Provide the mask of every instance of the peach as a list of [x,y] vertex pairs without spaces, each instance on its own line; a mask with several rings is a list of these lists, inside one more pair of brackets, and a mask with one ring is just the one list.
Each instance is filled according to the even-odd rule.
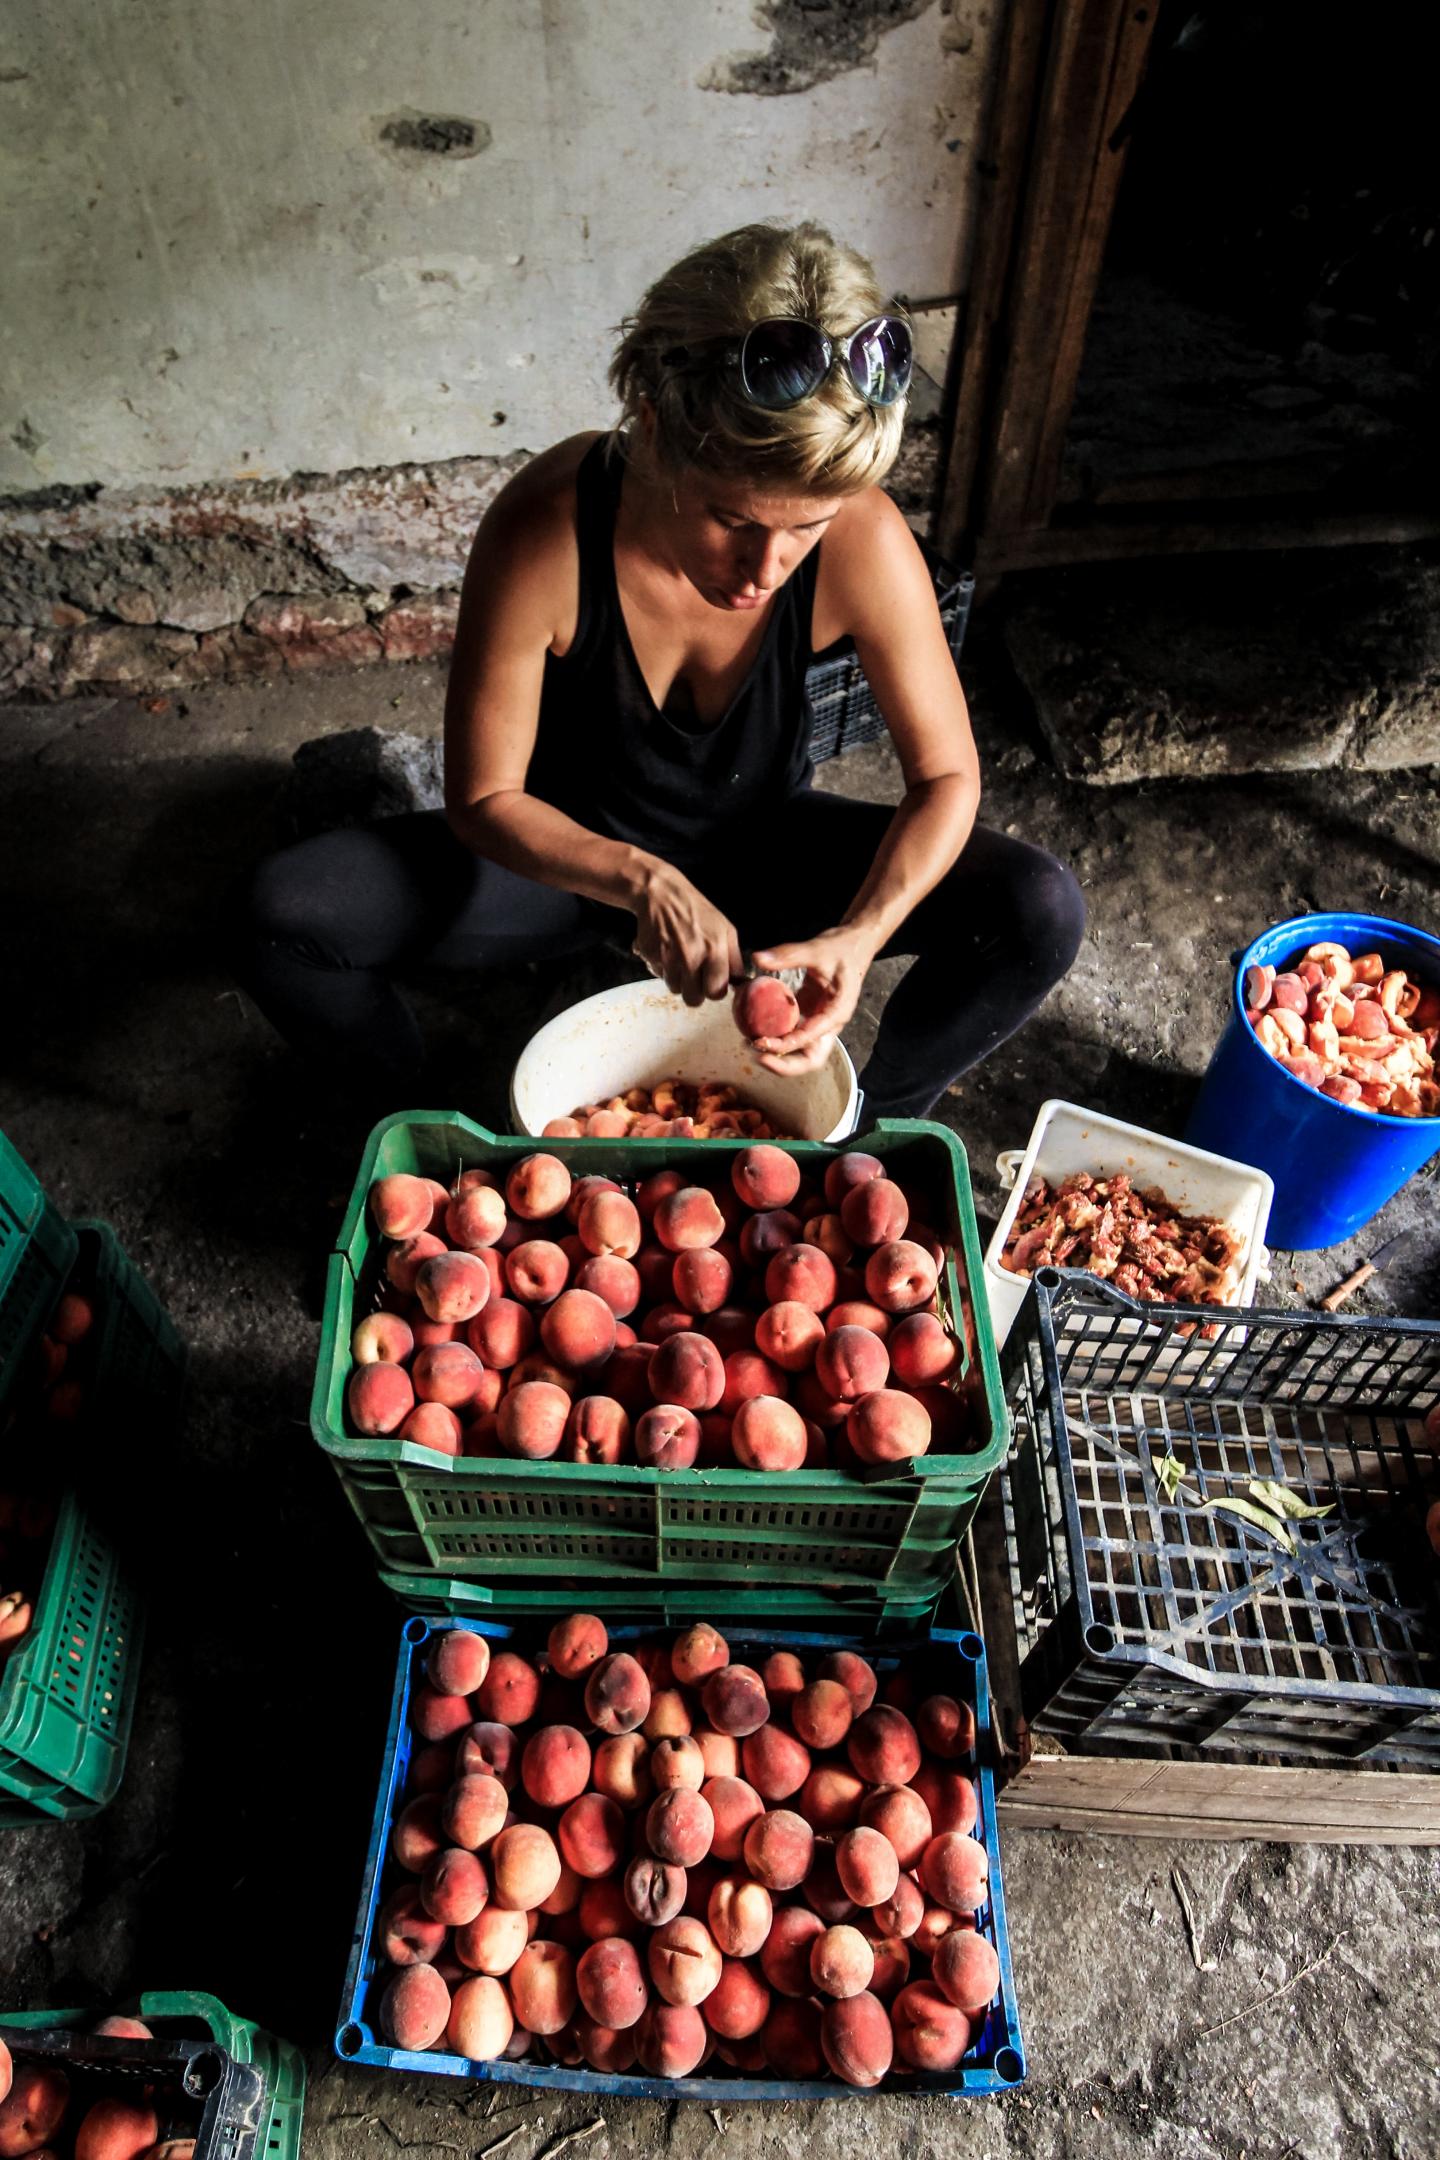
[[486,1637],[462,1626],[437,1629],[426,1657],[426,1675],[432,1687],[441,1695],[467,1696],[477,1691],[485,1679],[491,1662],[490,1644]]
[[943,1906],[926,1904],[919,1923],[913,1931],[910,1940],[917,1953],[932,1958],[942,1941],[957,1930],[969,1931],[969,1923],[962,1923],[961,1918]]
[[786,1300],[768,1307],[756,1323],[754,1335],[756,1350],[774,1366],[787,1373],[804,1372],[812,1366],[819,1345],[825,1338],[825,1327],[818,1314],[809,1306],[794,1300]]
[[975,1912],[984,1904],[988,1893],[988,1859],[984,1846],[975,1838],[960,1832],[946,1832],[935,1838],[925,1850],[920,1867],[922,1884],[932,1899],[952,1913],[963,1914]]
[[743,1150],[732,1159],[731,1181],[734,1192],[745,1207],[757,1212],[788,1206],[800,1189],[801,1171],[798,1162],[781,1148],[770,1144],[757,1144]]
[[548,1808],[563,1808],[585,1791],[591,1777],[591,1749],[582,1732],[564,1724],[551,1724],[536,1730],[526,1742],[521,1761],[521,1779],[525,1790],[538,1805]]
[[759,1395],[741,1402],[732,1422],[731,1443],[735,1459],[746,1469],[774,1474],[800,1470],[806,1463],[808,1444],[805,1420],[791,1404],[772,1395]]
[[500,1405],[498,1416],[498,1436],[506,1454],[530,1460],[546,1460],[558,1454],[571,1414],[571,1399],[564,1389],[546,1380],[529,1380],[512,1387]]
[[698,2010],[691,2006],[652,2002],[634,2029],[636,2055],[642,2070],[652,2077],[681,2078],[689,2076],[705,2055],[708,2043],[708,2031]]
[[867,1261],[864,1278],[867,1296],[890,1314],[909,1314],[927,1305],[935,1293],[939,1270],[930,1253],[913,1241],[901,1239],[881,1245]]
[[[455,1766],[457,1775],[491,1774],[510,1792],[519,1778],[519,1741],[510,1724],[497,1720],[476,1721],[460,1740]],[[501,1692],[508,1701],[524,1702],[524,1685],[517,1676],[507,1675],[502,1678]],[[535,1680],[535,1699],[538,1703],[538,1674]]]
[[533,1939],[509,1973],[509,1992],[517,2021],[529,2031],[543,2036],[558,2033],[573,2015],[577,2004],[577,1985],[574,1963],[570,1951],[552,1940]]
[[464,1343],[454,1340],[420,1349],[411,1368],[412,1381],[418,1401],[442,1404],[457,1411],[469,1408],[482,1392],[485,1379],[484,1365],[474,1351]]
[[474,1698],[484,1721],[492,1721],[511,1727],[523,1725],[534,1715],[540,1693],[540,1676],[535,1667],[517,1653],[502,1649],[492,1656],[485,1678]]
[[726,2039],[739,2040],[751,2038],[760,2031],[769,2013],[771,1998],[769,1989],[750,1967],[737,1959],[723,1958],[719,1980],[704,2002],[703,2016],[713,2032]]
[[417,1885],[406,1885],[392,1893],[381,1910],[379,1931],[382,1955],[392,1964],[399,1967],[434,1961],[444,1949],[448,1931],[444,1923],[432,1918],[422,1906]]
[[839,1679],[817,1678],[802,1689],[791,1704],[791,1722],[797,1737],[809,1748],[822,1751],[838,1746],[847,1736],[854,1718],[854,1701],[849,1691]]
[[833,1332],[843,1326],[863,1327],[886,1343],[894,1325],[890,1315],[874,1304],[864,1299],[847,1298],[835,1304],[826,1316],[824,1322],[826,1332]]
[[814,1833],[803,1817],[792,1810],[777,1809],[766,1813],[751,1824],[744,1838],[743,1856],[749,1872],[771,1892],[793,1890],[803,1882],[809,1870],[814,1852]]
[[453,1411],[438,1403],[426,1402],[415,1405],[394,1435],[400,1441],[429,1448],[442,1455],[458,1456],[462,1453],[463,1437],[460,1421]]
[[655,1857],[676,1866],[689,1868],[704,1859],[711,1850],[715,1829],[715,1818],[709,1802],[700,1790],[686,1786],[673,1786],[658,1792],[646,1815],[645,1832],[649,1848]]
[[672,1253],[713,1247],[725,1232],[724,1219],[713,1195],[703,1186],[685,1186],[662,1199],[654,1214],[654,1231],[661,1245]]
[[591,1669],[585,1688],[585,1710],[592,1724],[608,1735],[632,1732],[642,1725],[650,1709],[651,1689],[643,1669],[634,1657],[626,1653],[612,1653],[601,1660]]
[[776,1651],[771,1654],[762,1669],[762,1677],[772,1704],[786,1710],[806,1684],[805,1668],[796,1653],[789,1651]]
[[590,2069],[609,2076],[623,2075],[634,2068],[637,2060],[635,2033],[634,2028],[620,2031],[600,2026],[582,2013],[576,2020],[574,2029],[585,2062]]
[[925,1411],[931,1422],[931,1450],[937,1454],[968,1452],[978,1444],[974,1436],[971,1414],[967,1404],[954,1389],[944,1383],[925,1383],[912,1390],[914,1397]]
[[[934,1834],[929,1808],[918,1792],[905,1785],[888,1785],[876,1788],[866,1795],[861,1807],[861,1824],[887,1841],[902,1868],[915,1867]],[[885,1903],[894,1893],[892,1889],[884,1891],[880,1898],[860,1898],[857,1902],[869,1905]]]
[[740,1859],[749,1830],[764,1817],[764,1802],[748,1782],[732,1774],[722,1774],[708,1779],[700,1792],[710,1808],[713,1824],[711,1851],[718,1860],[732,1862]]
[[729,1260],[719,1251],[709,1248],[678,1252],[673,1264],[672,1283],[675,1301],[693,1315],[707,1315],[724,1308],[734,1274]]
[[608,1360],[615,1347],[615,1316],[607,1302],[593,1292],[577,1288],[563,1291],[545,1312],[540,1323],[541,1341],[550,1356],[573,1371],[584,1371]]
[[776,1209],[757,1214],[742,1225],[739,1240],[740,1257],[749,1268],[763,1270],[773,1256],[802,1241],[802,1223],[800,1218],[789,1209]]
[[718,1983],[723,1963],[719,1950],[702,1921],[682,1914],[659,1928],[650,1939],[647,1955],[651,1981],[666,2003],[695,2006],[705,2000]]
[[419,1874],[444,1847],[445,1840],[441,1825],[441,1801],[438,1796],[427,1794],[408,1803],[397,1817],[392,1831],[391,1850],[398,1864],[410,1873]]
[[867,1933],[908,1939],[917,1932],[925,1911],[925,1898],[914,1876],[902,1871],[892,1897],[870,1911],[865,1922]]
[[937,1694],[926,1698],[918,1707],[915,1717],[916,1728],[923,1745],[932,1754],[949,1761],[965,1755],[973,1749],[975,1738],[975,1717],[970,1707],[947,1695]]
[[427,1181],[416,1175],[397,1173],[380,1178],[370,1187],[369,1204],[377,1228],[386,1239],[402,1240],[429,1229],[434,1203]]
[[649,1854],[639,1854],[630,1862],[623,1879],[623,1897],[629,1912],[635,1919],[650,1927],[662,1926],[680,1915],[685,1906],[688,1888],[687,1869],[676,1863],[664,1861]]
[[603,1175],[590,1173],[573,1180],[563,1212],[570,1225],[578,1225],[579,1218],[587,1202],[592,1198],[602,1193],[620,1194],[623,1190],[616,1180]]
[[569,1258],[559,1244],[547,1239],[527,1239],[511,1249],[505,1257],[505,1282],[515,1298],[529,1304],[546,1304],[557,1298],[565,1288],[570,1272]]
[[611,1398],[618,1401],[632,1419],[651,1406],[654,1399],[649,1387],[649,1369],[654,1353],[653,1345],[646,1343],[620,1344],[617,1338],[617,1349],[596,1377]]
[[768,2065],[780,2075],[793,2080],[808,2080],[819,2077],[826,2067],[820,2041],[820,2012],[812,2001],[786,1999],[773,2004],[760,2035]]
[[636,2024],[647,2006],[649,1993],[641,1960],[633,1944],[622,1936],[613,1936],[593,1944],[581,1956],[575,1968],[575,1982],[581,2007],[596,2024],[620,2032]]
[[740,1768],[740,1745],[733,1736],[719,1734],[709,1727],[702,1725],[694,1728],[693,1735],[701,1749],[706,1764],[707,1780],[738,1779]]
[[[139,2019],[120,2015],[107,2015],[96,2023],[92,2029],[94,2036],[123,2039],[148,2040],[156,2038],[152,2028]],[[0,2067],[0,2098],[9,2089],[4,2069]],[[413,1897],[415,1893],[411,1890],[404,1893]],[[6,2058],[0,2057],[1,2064]]]
[[460,1323],[433,1321],[420,1310],[415,1310],[409,1315],[416,1349],[427,1349],[460,1340],[464,1331]]
[[832,1399],[853,1402],[863,1396],[885,1388],[890,1372],[890,1357],[885,1343],[868,1329],[857,1326],[844,1326],[825,1334],[815,1353],[814,1367],[817,1380]]
[[657,1792],[683,1787],[698,1793],[705,1780],[704,1757],[697,1743],[687,1734],[661,1737],[651,1749],[651,1774]]
[[872,1936],[867,1931],[867,1939],[871,1940],[874,1957],[874,1968],[869,1991],[888,2004],[910,1978],[911,1966],[910,1945],[899,1936]]
[[834,1264],[818,1246],[795,1243],[783,1248],[768,1261],[765,1273],[765,1293],[768,1304],[795,1301],[808,1306],[817,1313],[822,1313],[836,1300],[837,1280]]
[[629,1450],[631,1423],[629,1415],[619,1402],[609,1395],[590,1395],[577,1400],[569,1412],[560,1449],[561,1458],[575,1463],[610,1465],[622,1461]]
[[652,1695],[650,1709],[642,1729],[648,1739],[654,1741],[691,1734],[693,1722],[690,1706],[684,1691],[676,1687],[659,1686],[651,1677]]
[[711,1889],[707,1903],[707,1918],[711,1934],[725,1956],[734,1958],[751,1957],[761,1950],[770,1933],[773,1919],[773,1908],[769,1893],[762,1884],[743,1876],[727,1875],[720,1878]]
[[696,1624],[678,1636],[671,1649],[671,1660],[674,1679],[683,1686],[693,1686],[730,1663],[729,1643],[711,1626],[704,1622]]
[[573,1613],[558,1621],[549,1633],[547,1648],[551,1669],[565,1679],[582,1679],[608,1652],[608,1634],[603,1620],[592,1614]]
[[407,1297],[415,1294],[418,1271],[427,1260],[443,1256],[448,1251],[443,1240],[429,1232],[422,1231],[411,1236],[391,1248],[385,1258],[385,1274],[392,1287]]
[[635,1427],[634,1448],[636,1462],[642,1466],[665,1470],[687,1469],[695,1465],[701,1446],[701,1427],[693,1412],[677,1404],[660,1402],[640,1415]]
[[823,1995],[839,2000],[861,1995],[869,1986],[874,1971],[874,1956],[872,1946],[855,1926],[841,1924],[825,1928],[811,1943],[809,1966],[812,1983]]
[[889,1343],[891,1368],[896,1380],[907,1388],[943,1381],[958,1369],[960,1361],[958,1344],[934,1313],[917,1312],[902,1320],[894,1330]]
[[558,1158],[548,1153],[538,1153],[526,1158],[511,1171],[506,1183],[506,1199],[512,1212],[527,1221],[543,1220],[563,1211],[571,1193],[571,1173]]
[[813,1423],[822,1433],[835,1432],[846,1423],[852,1404],[831,1398],[811,1370],[800,1375],[796,1385],[796,1404],[808,1422]]
[[809,1997],[812,1992],[810,1958],[813,1947],[824,1931],[824,1924],[816,1913],[803,1906],[787,1906],[775,1911],[769,1933],[760,1951],[761,1966],[768,1984],[779,1994],[792,1997]]
[[804,1224],[800,1242],[818,1247],[832,1262],[837,1270],[848,1267],[854,1256],[854,1247],[844,1228],[841,1218],[833,1212],[810,1216]]
[[650,1362],[648,1379],[652,1396],[657,1403],[673,1404],[695,1412],[715,1410],[726,1388],[726,1369],[717,1347],[706,1337],[690,1329],[671,1334],[657,1348]]
[[951,2002],[936,1986],[926,1982],[916,1982],[904,1987],[894,2000],[892,2013],[895,2047],[900,2059],[914,2069],[930,2072],[951,2071],[958,2066],[970,2044],[970,2020],[964,2011]]
[[847,1750],[854,1772],[871,1785],[910,1785],[921,1764],[921,1748],[913,1726],[903,1712],[887,1704],[877,1704],[857,1718],[847,1737]]
[[893,2060],[894,2041],[889,2017],[883,2004],[872,1993],[864,1992],[851,1997],[826,2003],[821,2020],[821,2044],[825,2059],[834,2074],[850,2085],[864,2089],[876,2087],[889,2072]]
[[501,1908],[493,1903],[486,1906],[474,1920],[454,1932],[455,1953],[460,1963],[471,1971],[496,1977],[509,1972],[529,1941],[529,1922],[526,1912]]
[[562,1857],[550,1833],[538,1825],[515,1822],[500,1832],[490,1849],[494,1902],[503,1909],[533,1912],[552,1894],[561,1879]]
[[656,1348],[674,1334],[695,1332],[695,1317],[675,1302],[667,1302],[654,1306],[641,1320],[641,1339]]
[[853,1922],[860,1925],[861,1912],[844,1888],[836,1868],[834,1845],[828,1840],[817,1840],[811,1866],[802,1888],[804,1900],[821,1918],[826,1926]]
[[770,1706],[760,1674],[748,1666],[731,1664],[712,1674],[705,1680],[701,1693],[702,1704],[709,1723],[715,1730],[742,1739],[759,1730],[770,1717]]
[[640,1249],[643,1235],[641,1218],[635,1203],[619,1189],[602,1188],[588,1192],[575,1219],[577,1233],[587,1252],[595,1257],[612,1257],[629,1262]]
[[823,1764],[811,1772],[797,1799],[798,1809],[817,1832],[843,1831],[856,1824],[865,1790],[865,1783],[850,1770],[838,1764]]
[[396,1363],[376,1362],[353,1367],[346,1388],[346,1406],[350,1425],[362,1436],[388,1436],[396,1433],[414,1406],[414,1389],[408,1373]]
[[794,1031],[800,1021],[800,1007],[794,994],[777,976],[761,974],[752,977],[737,989],[733,1003],[734,1018],[740,1033],[752,1042],[784,1038]]
[[469,1723],[473,1714],[465,1697],[454,1694],[441,1694],[425,1680],[415,1688],[411,1701],[410,1720],[415,1731],[426,1741],[436,1741],[455,1736]]
[[596,1942],[619,1936],[629,1936],[635,1932],[636,1920],[625,1900],[622,1882],[612,1877],[591,1879],[584,1882],[578,1910],[581,1931],[588,1940]]
[[457,1846],[446,1846],[428,1862],[421,1877],[419,1894],[425,1909],[432,1918],[448,1926],[460,1926],[475,1918],[484,1908],[489,1896],[489,1883],[484,1866],[473,1852]]
[[914,1788],[930,1815],[933,1836],[953,1832],[968,1835],[975,1826],[979,1809],[974,1784],[963,1772],[925,1762],[912,1780]]
[[882,1175],[854,1186],[843,1197],[839,1212],[846,1233],[858,1247],[885,1246],[902,1239],[908,1226],[910,1211],[904,1195],[898,1185]]
[[491,1279],[489,1271],[475,1255],[464,1252],[443,1252],[422,1260],[415,1277],[415,1292],[427,1316],[434,1321],[460,1323],[470,1320],[481,1310],[491,1295]]
[[446,2031],[449,2050],[472,2061],[490,2061],[503,2056],[512,2039],[516,2025],[510,1999],[497,1977],[479,1975],[460,1981],[451,2003]]
[[744,1402],[760,1398],[785,1398],[789,1391],[785,1374],[757,1351],[743,1349],[728,1353],[724,1358],[725,1384],[718,1408],[723,1415],[733,1417]]
[[857,1906],[872,1908],[887,1901],[896,1891],[900,1872],[900,1862],[894,1847],[882,1830],[863,1824],[844,1834],[835,1848],[835,1863],[840,1882],[846,1893]]
[[646,1224],[652,1223],[656,1210],[663,1200],[685,1187],[687,1180],[683,1173],[673,1168],[652,1173],[638,1185],[635,1196],[638,1211]]
[[526,1307],[515,1299],[496,1295],[466,1325],[466,1341],[486,1368],[504,1371],[519,1363],[533,1348],[536,1332],[534,1319]]
[[426,1963],[402,1968],[389,1983],[379,2005],[378,2023],[388,2043],[408,2053],[429,2049],[446,2031],[452,2008],[449,1988],[433,1965]]
[[723,1359],[736,1351],[756,1347],[756,1323],[754,1315],[738,1307],[726,1306],[715,1313],[701,1317],[699,1330],[714,1342]]
[[895,1389],[883,1388],[862,1395],[853,1404],[846,1421],[846,1435],[857,1456],[867,1465],[908,1460],[928,1452],[933,1427],[926,1409],[912,1396]]
[[877,1675],[868,1661],[856,1652],[849,1650],[840,1650],[827,1655],[816,1669],[820,1678],[839,1682],[850,1695],[854,1712],[857,1717],[870,1708],[875,1699],[878,1687]]
[[352,1338],[352,1355],[357,1365],[367,1365],[377,1363],[403,1364],[413,1352],[415,1340],[412,1328],[400,1315],[385,1310],[370,1315],[355,1328]]
[[978,2018],[995,1998],[1000,1986],[1000,1966],[998,1956],[992,1944],[974,1928],[957,1927],[944,1936],[934,1951],[932,1962],[932,1980],[943,1995],[969,2017]]
[[451,1244],[460,1250],[478,1252],[494,1245],[506,1230],[508,1219],[503,1197],[495,1188],[471,1187],[448,1202],[444,1217],[445,1231]]
[[599,1879],[616,1871],[627,1847],[623,1814],[616,1800],[595,1790],[583,1794],[570,1804],[560,1818],[557,1835],[564,1861],[583,1880]]
[[632,1810],[647,1804],[652,1794],[653,1784],[649,1767],[649,1747],[640,1731],[632,1732],[604,1739],[595,1751],[593,1773],[596,1789],[616,1801],[623,1809]]
[[641,1277],[629,1259],[607,1255],[585,1259],[575,1273],[575,1288],[602,1298],[617,1321],[624,1320],[637,1309],[641,1296]]
[[[503,1826],[509,1809],[508,1795],[499,1780],[482,1772],[458,1778],[451,1786],[442,1801],[441,1828],[455,1846],[474,1852],[490,1842]],[[588,1747],[585,1764],[588,1772]]]
[[742,1761],[746,1779],[768,1804],[784,1800],[800,1791],[811,1771],[812,1761],[808,1748],[791,1733],[773,1723],[767,1723],[742,1741]]
[[848,1192],[870,1181],[884,1176],[884,1165],[873,1155],[857,1150],[852,1150],[833,1159],[827,1167],[824,1179],[824,1196],[832,1209],[840,1209]]

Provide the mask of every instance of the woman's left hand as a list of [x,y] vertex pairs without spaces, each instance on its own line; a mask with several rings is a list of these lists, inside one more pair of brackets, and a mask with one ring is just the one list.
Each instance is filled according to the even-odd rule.
[[806,976],[797,994],[801,1010],[801,1023],[784,1038],[762,1038],[755,1046],[760,1065],[781,1076],[793,1076],[820,1069],[827,1061],[833,1042],[854,1013],[876,946],[872,937],[854,927],[843,926],[807,940],[754,952],[755,967],[767,972],[803,968]]

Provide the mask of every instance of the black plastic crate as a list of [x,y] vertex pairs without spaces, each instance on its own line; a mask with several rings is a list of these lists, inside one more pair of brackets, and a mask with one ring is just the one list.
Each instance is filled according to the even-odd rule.
[[0,2013],[0,2028],[17,2065],[57,2067],[70,2082],[71,2098],[67,2121],[71,2129],[89,2103],[107,2094],[141,2093],[149,2098],[162,2124],[177,2124],[175,2135],[195,2140],[195,2160],[259,2160],[270,2149],[257,2141],[271,2118],[271,2099],[260,2068],[238,2061],[220,2045],[169,2034],[146,2041],[98,2036],[78,2022],[78,2014],[65,2014],[52,2025],[44,2012],[20,2016]]
[[[1089,1752],[1179,1749],[1205,1757],[1440,1769],[1440,1568],[1424,1531],[1426,1508],[1440,1493],[1440,1436],[1426,1437],[1425,1416],[1440,1400],[1440,1325],[1391,1319],[1139,1305],[1078,1272],[1040,1270],[1001,1357],[1016,1446],[1001,1480],[1023,1713],[1032,1727]],[[1202,1509],[1205,1502],[1252,1498],[1250,1481],[1273,1481],[1327,1516],[1287,1523],[1293,1551],[1237,1514]],[[1184,1476],[1177,1496],[1161,1474],[1169,1456]]]
[[[883,737],[885,724],[850,639],[845,639],[812,664],[806,675],[806,694],[813,718],[809,753],[816,764]],[[924,542],[919,542],[935,587],[937,602],[957,669],[968,622],[975,583],[972,573],[957,571]]]

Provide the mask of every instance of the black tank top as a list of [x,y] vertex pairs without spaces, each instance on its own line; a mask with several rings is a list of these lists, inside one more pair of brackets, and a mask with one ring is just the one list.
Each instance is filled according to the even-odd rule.
[[811,716],[805,693],[818,548],[812,550],[771,600],[763,640],[749,673],[718,722],[684,722],[657,708],[633,652],[620,604],[614,563],[614,532],[623,468],[620,456],[606,457],[603,437],[586,452],[576,473],[580,608],[574,640],[564,657],[546,656],[537,737],[527,776],[527,790],[596,832],[643,848],[677,864],[698,860],[749,822],[758,810],[809,782]]

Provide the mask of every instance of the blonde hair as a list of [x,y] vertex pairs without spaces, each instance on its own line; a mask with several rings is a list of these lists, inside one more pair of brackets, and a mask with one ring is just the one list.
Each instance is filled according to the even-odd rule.
[[673,348],[740,336],[752,325],[769,317],[802,317],[833,336],[845,334],[878,313],[892,312],[867,260],[813,223],[786,228],[758,222],[738,228],[694,250],[655,281],[623,328],[608,374],[623,407],[617,438],[622,448],[639,440],[635,424],[643,399],[654,409],[653,455],[669,473],[692,468],[804,493],[847,495],[881,483],[899,453],[905,401],[883,409],[866,404],[842,367],[833,367],[815,394],[781,412],[761,409],[744,398],[733,369],[667,365],[662,356]]

